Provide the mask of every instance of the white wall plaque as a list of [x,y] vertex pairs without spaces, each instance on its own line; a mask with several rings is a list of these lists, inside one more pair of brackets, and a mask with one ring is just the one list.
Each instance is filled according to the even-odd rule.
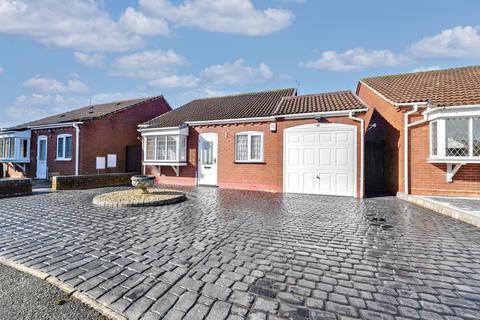
[[106,158],[104,157],[96,157],[96,169],[99,170],[104,169],[106,168],[105,164],[106,166]]
[[117,158],[116,154],[108,154],[107,157],[107,167],[110,168],[116,168],[117,166]]

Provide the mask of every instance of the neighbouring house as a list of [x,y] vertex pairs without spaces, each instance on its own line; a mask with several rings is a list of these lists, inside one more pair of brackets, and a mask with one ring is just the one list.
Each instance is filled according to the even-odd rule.
[[390,193],[401,192],[422,195],[474,196],[480,195],[480,66],[366,78],[358,82],[357,95],[370,107],[366,116],[367,127],[366,140],[367,151],[366,185],[388,190]]
[[337,92],[298,96],[295,89],[276,90],[194,100],[174,110],[160,116],[139,126],[143,141],[143,163],[145,172],[155,175],[157,183],[185,185],[208,185],[226,188],[363,197],[363,121],[360,117],[367,111],[367,107],[350,91]]
[[73,175],[103,173],[136,172],[141,171],[141,139],[137,130],[139,124],[156,117],[172,109],[162,95],[155,97],[130,100],[89,106],[13,127],[0,130],[0,169],[3,177],[30,177],[40,179],[46,179],[54,175]]

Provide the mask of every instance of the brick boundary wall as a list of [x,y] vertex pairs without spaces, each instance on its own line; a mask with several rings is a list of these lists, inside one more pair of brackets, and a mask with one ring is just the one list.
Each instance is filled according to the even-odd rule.
[[52,179],[52,190],[69,190],[86,189],[104,187],[113,186],[126,185],[131,183],[131,177],[139,173],[113,173],[111,174],[81,175],[77,176],[54,176]]
[[6,197],[17,196],[28,195],[32,194],[32,180],[26,178],[14,179],[10,179],[0,179],[0,198]]

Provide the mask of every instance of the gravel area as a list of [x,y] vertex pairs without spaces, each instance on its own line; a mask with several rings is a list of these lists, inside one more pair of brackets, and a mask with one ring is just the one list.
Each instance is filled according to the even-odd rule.
[[133,189],[113,192],[107,193],[97,196],[92,200],[94,204],[102,206],[139,206],[162,205],[177,203],[186,199],[186,194],[180,191],[164,189],[150,188],[147,193],[143,193],[143,191],[138,189]]
[[77,319],[88,320],[105,320],[108,319],[78,301],[67,297],[62,291],[46,282],[32,276],[5,266],[0,265],[0,320],[7,320],[33,319],[37,320],[46,319],[50,320],[63,319],[73,320]]

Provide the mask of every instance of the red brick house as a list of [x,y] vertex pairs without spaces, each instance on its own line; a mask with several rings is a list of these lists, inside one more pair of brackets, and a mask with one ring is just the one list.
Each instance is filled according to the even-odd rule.
[[141,150],[141,142],[137,129],[139,124],[172,110],[162,95],[157,97],[138,99],[89,106],[24,124],[9,128],[0,130],[0,175],[4,177],[28,177],[40,179],[46,179],[54,175],[68,175],[91,174],[97,173],[97,157],[105,159],[105,168],[99,172],[113,173],[140,170]]
[[[391,193],[400,192],[422,195],[451,195],[476,196],[480,195],[480,66],[367,78],[358,82],[357,95],[370,107],[365,118],[367,123],[366,144],[380,144],[384,146],[384,188]],[[375,173],[366,168],[367,185],[373,185],[367,180],[374,179]],[[372,167],[381,168],[383,164],[373,161]]]
[[363,197],[363,121],[360,117],[367,111],[366,106],[349,91],[297,96],[295,88],[269,91],[195,100],[141,125],[139,130],[143,136],[144,170],[149,174],[155,175],[158,183],[185,185],[208,185],[226,188]]

